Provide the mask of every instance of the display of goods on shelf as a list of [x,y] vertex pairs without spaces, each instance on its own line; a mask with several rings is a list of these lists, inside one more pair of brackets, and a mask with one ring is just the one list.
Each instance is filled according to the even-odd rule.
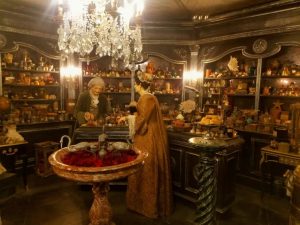
[[294,62],[284,62],[277,58],[273,59],[271,59],[266,62],[266,66],[262,72],[263,77],[264,76],[271,77],[269,76],[282,77],[289,77],[287,76],[296,77],[300,77],[300,65],[298,65]]
[[[82,67],[83,71],[82,76],[82,89],[87,90],[88,82],[95,77],[100,77],[104,80],[105,88],[102,93],[107,96],[112,106],[121,108],[125,112],[127,111],[126,107],[130,102],[133,96],[137,102],[138,97],[137,93],[133,95],[132,76],[138,73],[149,73],[153,77],[153,81],[150,86],[150,92],[155,95],[160,103],[166,103],[173,108],[177,108],[181,99],[183,87],[183,76],[184,64],[177,64],[161,57],[153,56],[149,56],[148,60],[143,63],[135,65],[135,68],[127,68],[119,62],[113,65],[110,59],[106,57],[91,61],[82,63]],[[165,120],[172,120],[174,116],[169,113],[164,115]],[[97,122],[93,121],[87,126],[98,126]],[[110,122],[111,126],[116,126],[115,122]]]
[[98,70],[100,71],[95,71],[92,73],[86,71],[86,69],[83,69],[83,76],[88,78],[89,77],[94,77],[111,78],[130,78],[132,73],[131,70],[127,69],[123,70],[114,70],[116,69],[106,71]]
[[219,61],[206,66],[205,71],[205,78],[226,78],[235,77],[239,78],[243,77],[256,76],[256,62],[253,60],[248,59],[246,60],[241,56],[234,56],[230,55],[225,57]]
[[201,125],[221,125],[223,121],[222,122],[222,118],[218,115],[207,115],[203,117],[200,122]]
[[[130,80],[118,80],[115,79],[111,80],[105,80],[105,88],[103,91],[103,93],[125,93],[129,94],[131,93]],[[83,81],[83,89],[86,90],[87,90],[88,82],[90,80],[85,80],[87,81]]]
[[59,85],[59,77],[54,73],[45,72],[43,73],[37,72],[31,73],[33,72],[21,71],[9,71],[5,69],[3,69],[2,78],[3,76],[3,83],[4,85],[25,86],[38,86],[55,85]]
[[231,94],[245,94],[254,95],[255,93],[255,80],[250,81],[238,80],[230,80],[229,85],[226,89],[226,93]]
[[[125,119],[130,113],[128,108],[128,110],[122,110],[119,108],[113,108],[112,113],[109,114],[106,118],[98,120],[91,120],[87,121],[87,123],[81,125],[81,126],[86,127],[103,127],[103,125],[107,126],[108,127],[128,127],[128,121]],[[121,120],[121,118],[125,118],[124,119]]]
[[178,82],[174,82],[175,81],[174,79],[172,83],[172,81],[168,80],[155,80],[151,86],[151,88],[150,89],[153,94],[181,94],[181,89],[182,83],[181,85],[181,80]]
[[62,116],[59,112],[61,97],[60,85],[59,60],[39,53],[38,51],[34,50],[34,46],[30,47],[19,47],[18,51],[2,54],[1,67],[2,71],[1,75],[2,79],[3,96],[9,98],[11,102],[11,106],[7,116],[5,119],[1,119],[1,123],[8,122],[12,122],[18,124],[24,124],[46,122],[61,120]]
[[300,96],[300,92],[299,81],[288,78],[284,78],[284,79],[279,78],[275,80],[274,80],[263,79],[263,81],[262,85],[263,85],[261,93],[264,96],[285,96],[298,97]]
[[54,102],[44,103],[35,103],[31,105],[29,105],[25,102],[19,103],[13,107],[11,111],[8,115],[8,121],[17,124],[27,124],[43,122],[60,121],[66,120],[67,116],[65,111],[59,111],[58,108],[58,103],[59,102],[55,101]]
[[239,109],[235,108],[231,115],[228,116],[225,121],[225,124],[234,128],[244,130],[256,132],[260,132],[272,134],[274,127],[282,126],[288,128],[291,122],[289,118],[289,113],[286,111],[282,111],[278,107],[276,103],[275,103],[273,108],[269,110],[270,112],[259,113],[259,112],[253,109]]
[[[248,107],[249,104],[254,105],[256,92],[257,66],[257,59],[246,58],[241,52],[235,52],[220,59],[204,64],[204,69],[202,105],[204,114],[207,115],[224,115],[224,110],[232,108],[237,105],[239,107],[243,108]],[[245,98],[242,101],[241,98]]]
[[[166,67],[166,70],[162,70],[159,66],[156,70],[154,63],[149,62],[146,67],[144,71],[142,71],[139,65],[135,73],[139,71],[143,72],[150,72],[153,76],[154,80],[151,86],[151,92],[154,94],[181,94],[182,88],[182,70],[180,69],[176,70],[174,66],[170,71]],[[131,93],[131,85],[130,81],[132,72],[128,69],[121,71],[117,71],[116,69],[112,69],[107,71],[94,71],[91,75],[87,75],[85,70],[83,77],[85,79],[96,77],[103,77],[107,85],[104,92],[119,93],[119,92],[124,93]],[[89,80],[84,80],[84,89],[87,89],[87,84]],[[111,80],[114,78],[118,78],[122,79],[122,80]],[[128,80],[123,80],[123,79],[127,79]]]
[[8,98],[4,96],[0,96],[0,112],[3,113],[7,112],[10,108],[11,103],[9,99]]
[[59,63],[55,61],[37,54],[30,50],[31,49],[20,48],[17,52],[11,53],[5,53],[3,59],[1,63],[2,68],[7,69],[11,69],[29,71],[59,71]]

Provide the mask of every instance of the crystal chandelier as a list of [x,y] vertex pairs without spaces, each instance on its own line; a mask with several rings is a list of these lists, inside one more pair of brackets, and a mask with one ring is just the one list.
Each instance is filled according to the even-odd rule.
[[61,51],[68,55],[74,53],[78,53],[82,56],[88,56],[95,48],[95,53],[101,57],[104,56],[110,56],[116,60],[122,59],[125,65],[129,64],[131,60],[140,59],[142,50],[141,31],[140,23],[136,22],[134,25],[131,20],[135,17],[135,22],[139,19],[143,10],[143,0],[60,0],[58,11],[62,20],[57,32],[58,32],[58,46]]

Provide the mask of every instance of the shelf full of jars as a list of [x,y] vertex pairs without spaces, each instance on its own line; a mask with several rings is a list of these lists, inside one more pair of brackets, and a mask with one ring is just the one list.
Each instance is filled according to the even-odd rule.
[[179,104],[182,100],[183,72],[186,66],[185,62],[181,62],[171,61],[167,58],[153,55],[148,58],[144,63],[137,64],[133,66],[125,67],[121,63],[112,65],[111,60],[107,56],[96,60],[82,63],[82,90],[87,90],[88,82],[95,77],[101,77],[105,83],[105,89],[103,92],[107,97],[112,107],[112,113],[105,122],[108,126],[126,125],[127,121],[121,121],[125,124],[118,124],[118,120],[123,116],[129,114],[129,103],[133,100],[138,101],[138,95],[134,91],[134,83],[133,76],[139,71],[151,73],[153,77],[153,81],[150,88],[151,93],[156,96],[160,104],[162,111],[166,112],[165,117],[169,119],[173,117],[173,114],[168,112],[179,108]]
[[43,123],[47,122],[63,120],[65,119],[65,115],[60,106],[61,97],[60,92],[60,86],[59,57],[55,58],[51,58],[27,47],[20,46],[17,51],[1,53],[1,69],[0,73],[1,77],[1,91],[3,96],[9,99],[10,103],[10,107],[6,112],[1,114],[0,124],[8,123],[23,124]]
[[264,58],[247,58],[240,52],[233,52],[217,60],[204,63],[203,93],[202,104],[202,108],[205,115],[221,115],[225,119],[224,123],[229,127],[233,127],[237,129],[262,133],[272,134],[273,130],[278,128],[288,130],[291,122],[290,106],[300,101],[300,61],[298,56],[300,53],[300,47],[294,46],[283,46],[280,52]]

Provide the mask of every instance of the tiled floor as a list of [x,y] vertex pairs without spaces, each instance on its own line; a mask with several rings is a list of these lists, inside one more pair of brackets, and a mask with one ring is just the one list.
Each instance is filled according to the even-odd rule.
[[[1,214],[3,225],[89,225],[88,211],[92,203],[92,195],[90,190],[73,182],[66,181],[55,176],[51,176],[47,178],[42,178],[32,175],[29,180],[29,191],[19,188],[16,195],[1,206]],[[260,192],[248,187],[237,185],[237,193],[236,200],[232,208],[227,214],[217,217],[218,225],[288,225],[288,220],[290,203],[288,198],[267,194],[261,199]],[[174,213],[169,218],[161,220],[152,220],[128,211],[125,204],[125,192],[124,188],[117,188],[113,187],[109,193],[109,197],[113,210],[113,214],[114,222],[118,225],[161,225],[165,224],[178,225],[185,225],[190,224],[194,215],[194,209],[183,201],[176,198],[175,201],[176,205]]]

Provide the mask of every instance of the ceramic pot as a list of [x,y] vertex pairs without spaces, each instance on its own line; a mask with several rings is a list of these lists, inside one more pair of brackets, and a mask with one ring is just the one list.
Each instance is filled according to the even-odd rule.
[[9,99],[3,96],[0,96],[0,112],[5,112],[9,110],[10,108],[10,103]]
[[5,130],[7,130],[5,137],[6,139],[6,144],[11,144],[21,142],[25,141],[24,140],[24,138],[18,133],[16,129],[16,125],[14,124],[10,124],[5,126]]

